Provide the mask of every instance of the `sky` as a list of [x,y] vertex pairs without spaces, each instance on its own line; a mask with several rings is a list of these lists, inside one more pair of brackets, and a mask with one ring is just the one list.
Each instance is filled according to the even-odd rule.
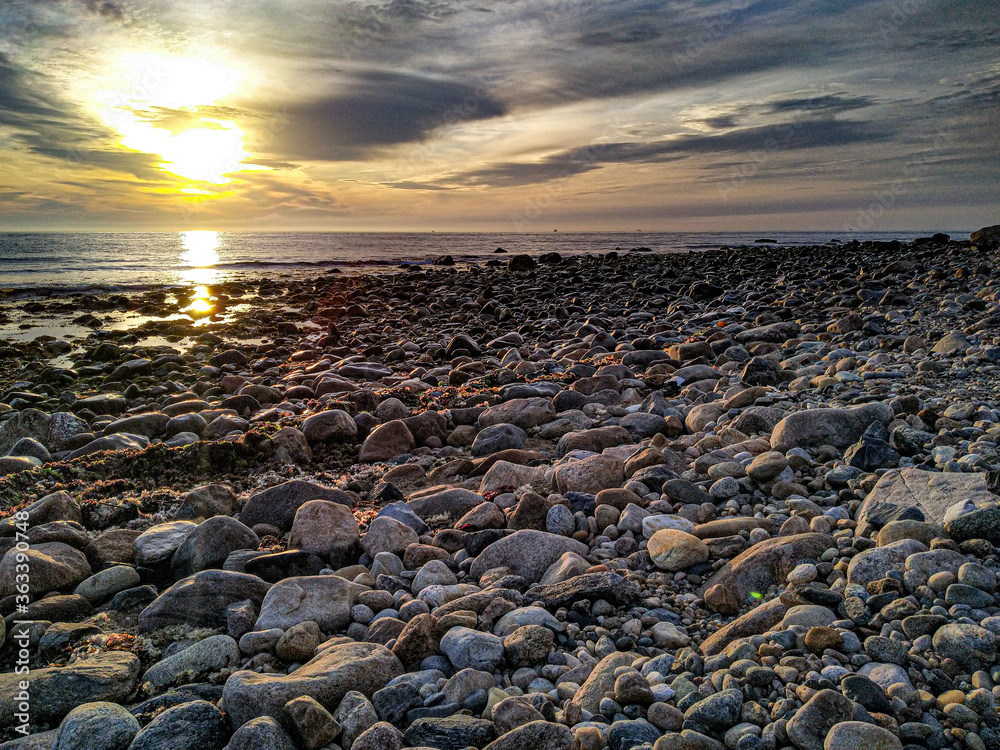
[[0,230],[412,230],[467,231],[676,230],[680,231],[797,230],[863,231],[969,229],[1000,222],[1000,13],[984,0],[472,0],[0,0]]

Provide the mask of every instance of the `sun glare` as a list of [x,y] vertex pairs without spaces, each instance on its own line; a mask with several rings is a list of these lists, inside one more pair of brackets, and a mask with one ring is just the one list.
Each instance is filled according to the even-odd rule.
[[204,301],[211,296],[206,286],[217,282],[220,274],[213,268],[220,260],[218,250],[220,242],[218,232],[214,231],[193,230],[180,233],[182,251],[179,257],[179,265],[184,268],[178,274],[183,281],[197,285],[191,299]]
[[[244,145],[246,134],[236,123],[212,109],[223,99],[236,91],[241,79],[241,72],[205,60],[178,58],[147,54],[127,54],[122,57],[115,86],[98,95],[100,113],[104,120],[119,133],[122,145],[132,150],[160,156],[160,169],[191,181],[220,185],[231,181],[230,174],[263,168],[246,163],[250,156]],[[207,191],[196,192],[189,186],[180,190],[187,195],[204,195]]]

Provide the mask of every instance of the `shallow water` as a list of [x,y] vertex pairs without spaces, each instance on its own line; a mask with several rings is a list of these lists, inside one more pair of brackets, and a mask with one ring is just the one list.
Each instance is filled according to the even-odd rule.
[[[336,268],[347,270],[372,266],[393,266],[403,262],[423,262],[447,253],[459,262],[472,262],[505,257],[494,252],[499,246],[512,253],[540,253],[583,254],[648,247],[655,252],[681,252],[745,244],[770,237],[785,245],[822,244],[834,238],[845,241],[855,237],[824,232],[736,233],[636,233],[454,234],[423,233],[395,234],[359,233],[262,233],[194,231],[167,233],[0,233],[0,288],[71,290],[115,286],[125,289],[160,284],[205,285],[245,277],[317,274]],[[924,232],[883,232],[856,236],[861,239],[910,240]],[[967,238],[968,232],[953,232],[953,236]]]

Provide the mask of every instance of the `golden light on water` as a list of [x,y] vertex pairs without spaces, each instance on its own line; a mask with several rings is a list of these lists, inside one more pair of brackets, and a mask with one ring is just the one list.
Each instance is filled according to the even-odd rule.
[[[237,172],[264,169],[246,162],[251,156],[245,147],[246,133],[216,105],[237,90],[242,76],[239,71],[203,59],[179,58],[150,54],[125,54],[120,61],[119,77],[111,87],[98,94],[99,113],[106,123],[119,133],[121,144],[131,150],[160,156],[160,169],[191,181],[219,185],[231,182],[231,175]],[[205,195],[207,191],[187,186],[179,190],[186,195]]]
[[218,282],[219,272],[213,268],[220,260],[218,249],[220,245],[220,237],[217,231],[193,230],[180,233],[182,251],[178,259],[179,265],[183,268],[178,272],[182,280],[197,285],[192,296],[193,300],[205,301],[211,296],[206,286]]

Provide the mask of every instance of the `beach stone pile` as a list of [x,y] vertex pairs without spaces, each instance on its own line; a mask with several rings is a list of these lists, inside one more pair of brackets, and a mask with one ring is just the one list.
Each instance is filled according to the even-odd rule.
[[[938,235],[913,243],[856,243],[806,249],[744,248],[699,255],[520,260],[508,267],[443,268],[312,282],[286,291],[284,303],[303,305],[303,317],[259,324],[286,326],[274,344],[228,344],[214,332],[181,355],[97,343],[86,355],[104,374],[87,376],[84,363],[52,394],[53,371],[34,367],[4,392],[0,447],[27,531],[31,605],[14,610],[17,518],[0,520],[1,706],[11,705],[23,678],[31,682],[31,736],[16,737],[14,713],[0,709],[1,748],[444,750],[866,750],[1000,748],[1000,402],[999,274],[994,250]],[[245,447],[240,466],[205,482],[199,475],[137,498],[124,481],[95,503],[87,479],[163,452],[165,462],[230,445]],[[26,629],[33,661],[27,679],[14,673],[15,629]]]

